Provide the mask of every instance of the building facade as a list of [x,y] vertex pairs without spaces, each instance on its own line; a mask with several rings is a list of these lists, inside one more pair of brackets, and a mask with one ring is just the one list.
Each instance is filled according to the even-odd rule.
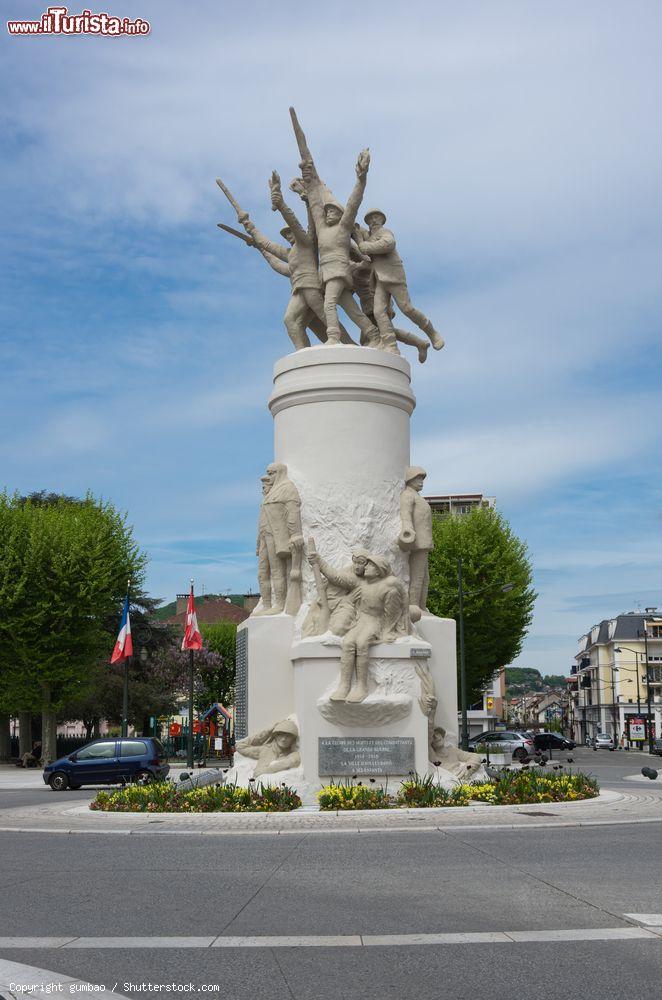
[[578,742],[589,740],[599,733],[607,733],[620,745],[636,747],[646,745],[649,723],[652,736],[659,735],[662,730],[662,611],[648,607],[645,612],[630,612],[602,621],[581,637],[568,685],[573,738]]
[[454,516],[460,516],[468,514],[474,509],[483,507],[492,508],[496,507],[496,498],[485,496],[481,494],[470,494],[466,493],[454,495],[431,495],[425,496],[425,500],[430,504],[432,510],[436,513]]
[[467,718],[470,738],[478,735],[483,732],[493,730],[499,726],[506,718],[505,685],[505,668],[501,668],[494,676],[491,682],[485,689],[481,699],[468,707]]

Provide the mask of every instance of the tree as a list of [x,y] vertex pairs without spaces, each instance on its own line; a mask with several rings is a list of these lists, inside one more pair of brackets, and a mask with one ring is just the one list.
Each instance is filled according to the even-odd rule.
[[539,671],[535,668],[507,667],[505,673],[506,692],[514,694],[528,692],[540,692],[544,690],[544,685],[543,678]]
[[[433,535],[435,548],[429,553],[430,583],[428,607],[436,615],[458,619],[459,610],[458,589],[458,557],[462,558],[464,601],[465,649],[469,703],[478,699],[495,672],[518,655],[531,620],[536,595],[531,586],[532,574],[525,543],[516,537],[503,517],[493,509],[479,508],[462,517],[438,516],[433,517]],[[505,594],[500,587],[505,584],[513,584],[513,589]]]
[[223,705],[231,705],[234,701],[236,658],[236,643],[237,627],[235,623],[227,621],[222,621],[211,624],[202,624],[201,628],[204,644],[211,651],[219,655],[220,661],[216,669],[209,670],[202,678],[209,704],[218,699]]
[[146,556],[140,552],[125,518],[111,504],[88,495],[82,500],[43,494],[25,498],[0,493],[0,623],[0,710],[40,710],[42,714],[42,739],[44,759],[54,759],[56,752],[56,718],[59,707],[80,691],[80,680],[99,662],[107,660],[119,619],[119,611],[128,578],[132,578],[136,602],[140,603]]

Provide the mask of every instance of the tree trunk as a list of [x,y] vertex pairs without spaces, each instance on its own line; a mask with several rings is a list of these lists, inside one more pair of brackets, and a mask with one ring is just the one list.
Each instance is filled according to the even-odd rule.
[[57,723],[56,714],[51,705],[51,691],[50,684],[42,683],[42,759],[45,764],[50,763],[57,759],[56,739],[57,733]]
[[95,740],[100,737],[100,716],[95,716],[93,720],[93,730],[92,736]]
[[18,715],[19,725],[19,757],[26,753],[30,752],[32,748],[31,715],[30,711],[19,711]]
[[10,716],[6,713],[0,713],[0,762],[9,762],[11,759],[11,745],[10,722]]

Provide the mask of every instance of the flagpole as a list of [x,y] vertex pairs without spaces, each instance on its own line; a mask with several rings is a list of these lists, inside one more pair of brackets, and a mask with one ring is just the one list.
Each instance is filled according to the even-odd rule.
[[[132,656],[125,657],[124,664],[123,693],[122,724],[121,722],[121,737],[125,739],[128,735],[129,694],[129,666],[132,660]],[[129,599],[130,587],[131,580],[129,579],[127,583],[127,604]]]
[[[193,703],[194,695],[194,651],[190,647],[189,653],[188,702],[188,730],[187,753],[187,766],[192,769],[194,765],[193,734],[193,721],[194,707]],[[193,579],[191,579],[191,594],[193,594]]]

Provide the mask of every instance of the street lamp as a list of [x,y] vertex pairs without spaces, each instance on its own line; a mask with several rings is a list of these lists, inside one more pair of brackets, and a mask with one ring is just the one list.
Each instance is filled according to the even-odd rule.
[[[460,680],[461,726],[461,744],[464,751],[468,750],[469,738],[467,712],[467,682],[465,652],[464,623],[464,599],[466,595],[463,588],[462,565],[462,557],[457,558],[457,570],[459,614]],[[491,584],[472,592],[469,596],[475,596],[494,587],[499,587],[503,593],[511,591],[514,587],[514,583]]]

